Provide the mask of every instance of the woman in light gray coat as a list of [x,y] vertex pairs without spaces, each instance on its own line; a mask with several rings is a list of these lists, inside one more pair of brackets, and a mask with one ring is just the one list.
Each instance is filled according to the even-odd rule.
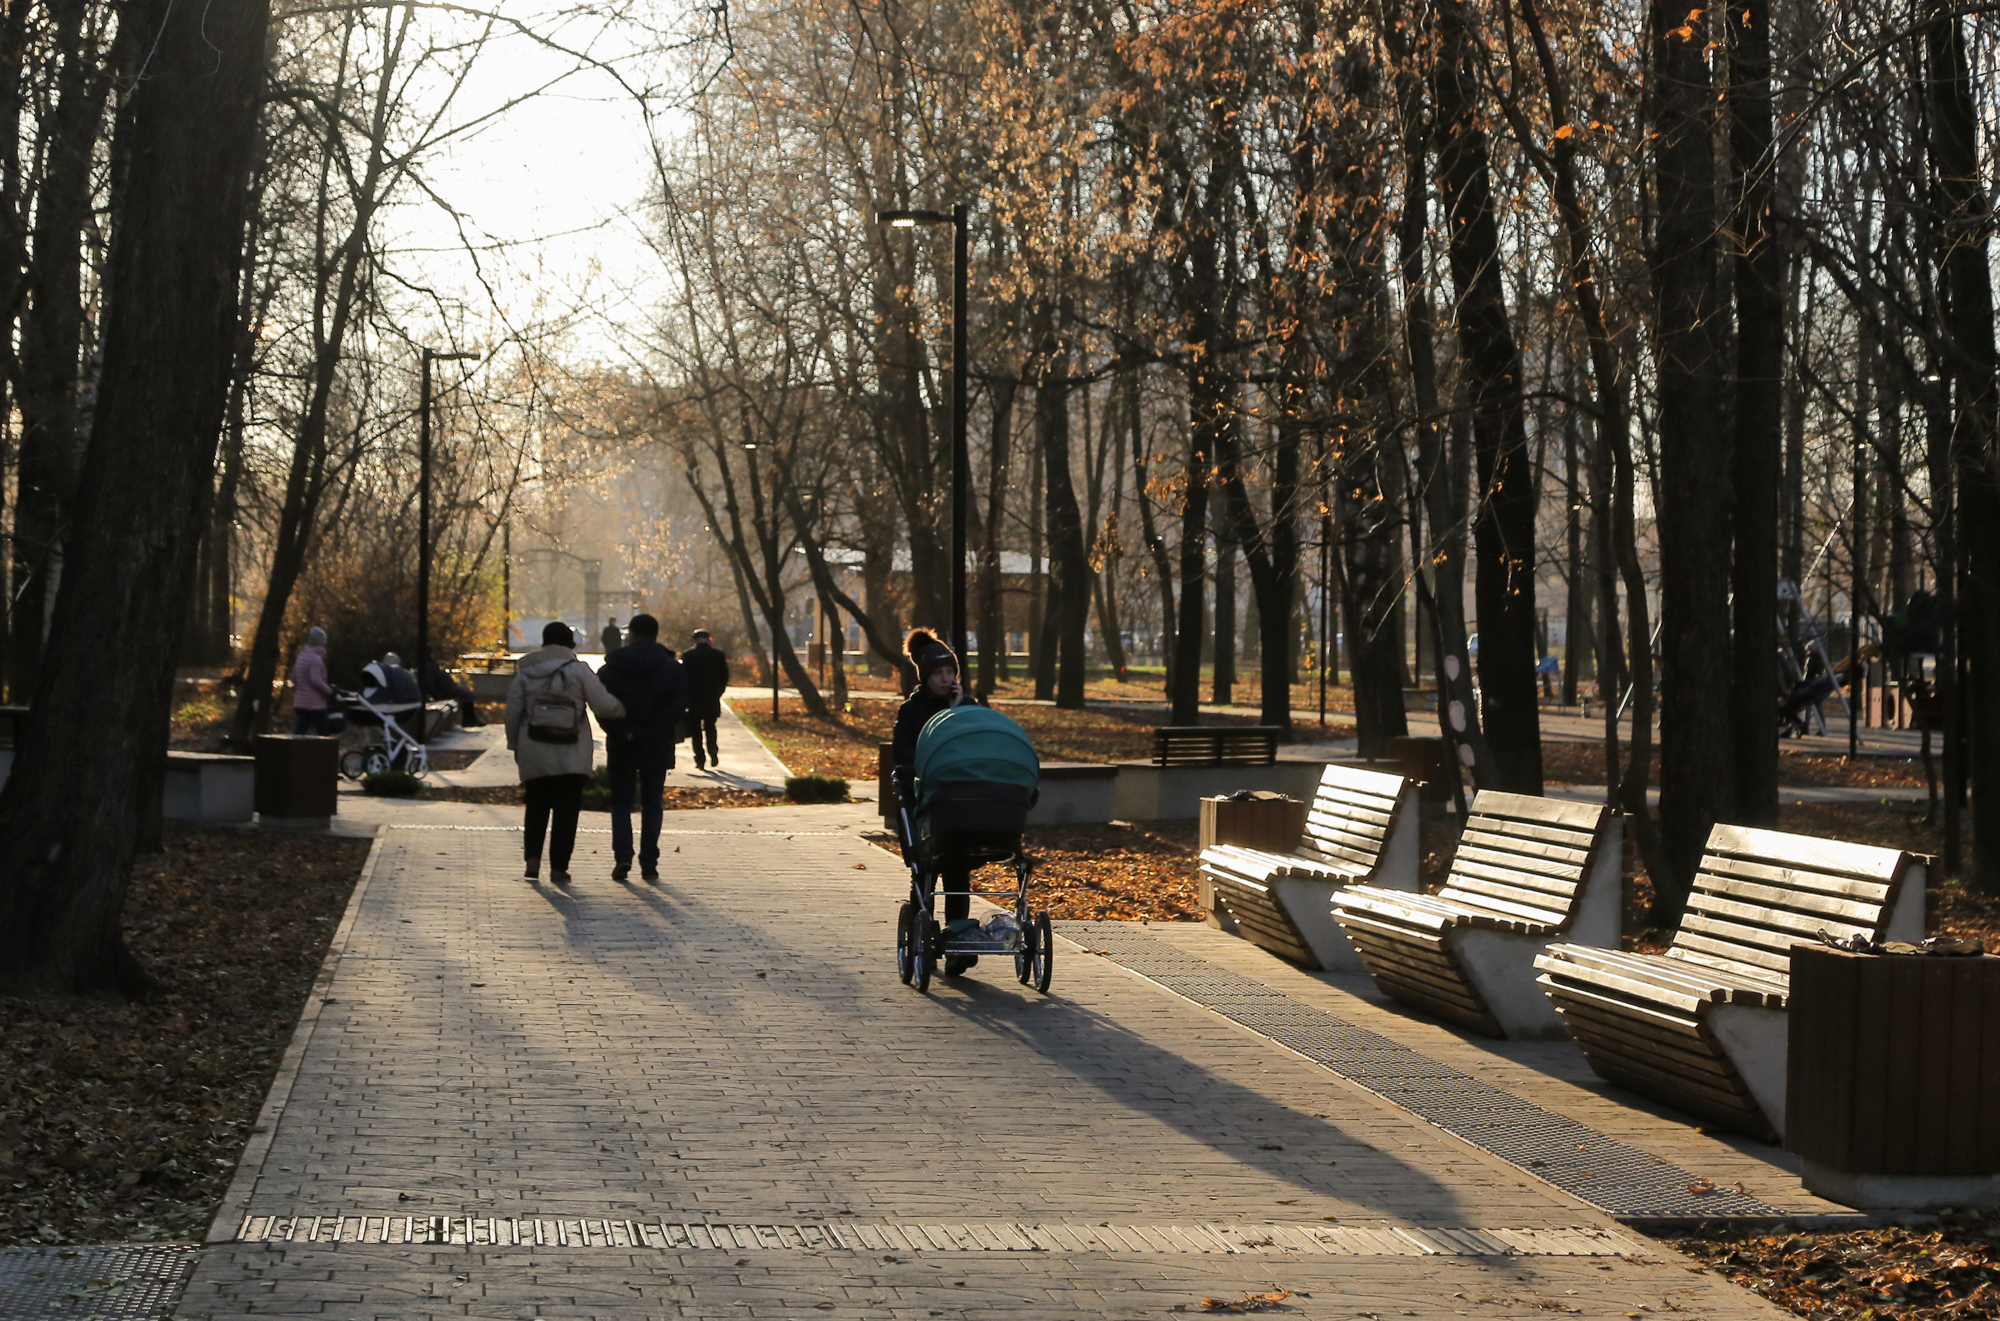
[[538,877],[545,833],[549,835],[551,878],[556,885],[568,885],[582,790],[594,766],[594,741],[586,708],[602,722],[622,718],[626,710],[574,652],[574,634],[559,620],[544,627],[542,648],[521,658],[507,698],[505,721],[507,747],[514,752],[525,795],[525,875],[530,881]]

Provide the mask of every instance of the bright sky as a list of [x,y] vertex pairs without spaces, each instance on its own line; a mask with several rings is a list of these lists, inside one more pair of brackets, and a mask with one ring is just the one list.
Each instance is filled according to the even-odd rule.
[[[496,291],[508,321],[517,324],[535,317],[537,297],[549,305],[541,316],[586,299],[595,312],[577,336],[582,353],[614,360],[624,357],[613,328],[619,321],[640,322],[660,274],[640,235],[651,161],[645,125],[635,100],[609,73],[592,69],[561,79],[576,61],[515,34],[489,44],[457,99],[460,123],[560,78],[552,88],[502,114],[431,158],[426,174],[439,195],[463,214],[468,234],[499,250],[481,252],[477,267],[463,252],[452,218],[426,199],[409,198],[391,220],[393,246],[426,251],[421,259],[400,263],[479,310],[489,302],[480,277]],[[503,4],[500,11],[614,63],[632,86],[670,81],[659,57],[636,54],[633,38],[623,31],[595,32],[549,20],[542,0]]]

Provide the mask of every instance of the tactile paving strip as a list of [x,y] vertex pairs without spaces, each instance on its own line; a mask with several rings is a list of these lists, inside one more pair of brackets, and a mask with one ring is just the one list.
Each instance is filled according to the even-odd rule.
[[0,1249],[0,1321],[25,1321],[29,1318],[92,1317],[105,1321],[153,1320],[171,1313],[199,1256],[199,1249],[189,1245],[140,1244]]
[[462,1216],[301,1215],[245,1217],[237,1240],[248,1242],[404,1244],[556,1248],[649,1248],[670,1251],[847,1251],[876,1253],[1003,1252],[1381,1256],[1637,1256],[1643,1247],[1612,1232],[1592,1227],[1552,1229],[1486,1229],[1315,1224],[1055,1225],[981,1222],[927,1224],[854,1222],[734,1224],[658,1222],[608,1218],[501,1218]]
[[1724,1189],[1702,1195],[1689,1191],[1697,1175],[1551,1112],[1384,1037],[1139,931],[1130,923],[1067,921],[1054,924],[1062,935],[1175,992],[1293,1050],[1425,1120],[1614,1216],[1634,1219],[1776,1217],[1783,1213],[1753,1198]]

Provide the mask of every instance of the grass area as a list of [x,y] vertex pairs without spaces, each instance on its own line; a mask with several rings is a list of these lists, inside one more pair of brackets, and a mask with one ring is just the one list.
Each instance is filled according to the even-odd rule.
[[166,987],[148,1003],[121,1004],[62,998],[0,998],[0,1173],[12,1190],[0,1207],[0,1242],[8,1245],[198,1239],[223,1195],[368,851],[368,842],[168,825],[164,853],[140,857],[126,902],[125,927],[130,948]]

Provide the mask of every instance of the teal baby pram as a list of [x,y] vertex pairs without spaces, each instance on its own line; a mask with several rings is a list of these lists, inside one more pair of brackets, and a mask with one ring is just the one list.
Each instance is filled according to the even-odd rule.
[[[1018,980],[1046,993],[1052,973],[1052,936],[1047,912],[1030,913],[1030,890],[1033,862],[1021,842],[1028,815],[1038,797],[1039,761],[1025,731],[1006,716],[987,708],[967,704],[938,713],[923,727],[913,767],[898,768],[895,778],[901,851],[911,876],[910,898],[900,907],[897,923],[897,966],[900,979],[924,992],[940,964],[950,976],[966,956],[1013,955]],[[941,927],[936,910],[939,883],[947,872],[968,872],[988,863],[1012,866],[1015,883],[1009,890],[968,891],[974,897],[1011,901],[1012,911],[979,924],[968,918]]]

